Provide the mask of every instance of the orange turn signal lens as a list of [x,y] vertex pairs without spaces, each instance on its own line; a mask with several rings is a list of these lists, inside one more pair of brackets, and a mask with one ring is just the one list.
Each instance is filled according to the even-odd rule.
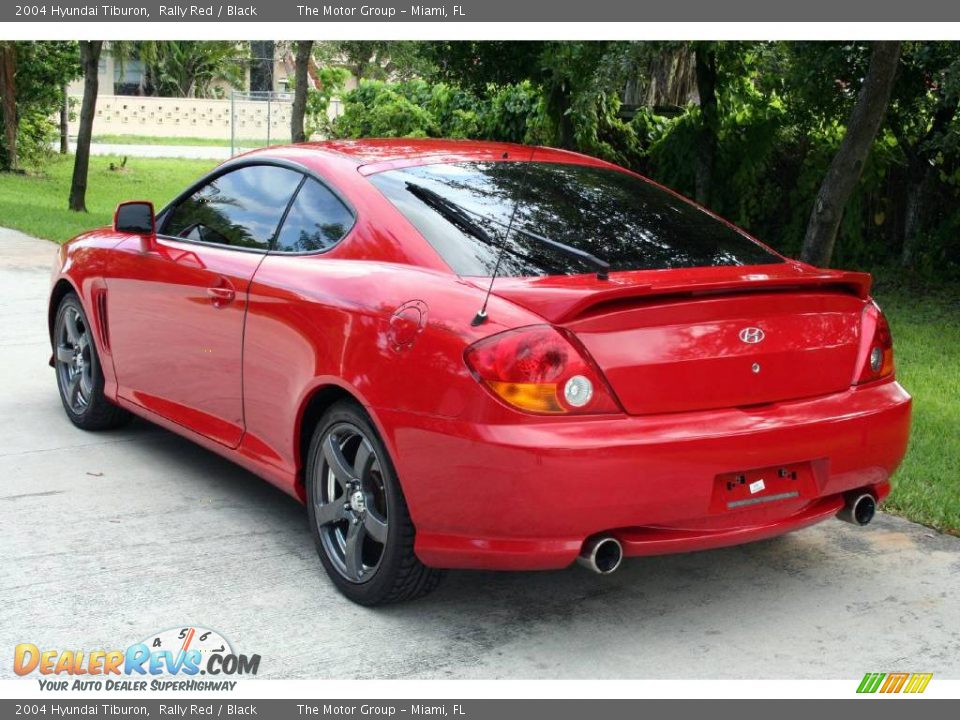
[[486,385],[502,399],[509,404],[526,411],[538,413],[561,413],[566,412],[557,401],[557,384],[518,383],[495,381],[486,381]]

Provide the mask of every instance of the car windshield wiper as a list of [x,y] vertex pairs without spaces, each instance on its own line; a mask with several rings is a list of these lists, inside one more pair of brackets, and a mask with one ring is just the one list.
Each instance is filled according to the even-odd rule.
[[[407,190],[442,215],[454,225],[485,243],[495,246],[498,245],[483,228],[470,217],[470,212],[459,205],[428,188],[408,181],[406,185]],[[576,259],[580,260],[595,269],[598,278],[606,280],[610,269],[610,264],[586,251],[540,235],[522,228],[515,228],[518,233]],[[490,218],[483,218],[502,226],[504,225]]]
[[570,256],[580,260],[595,268],[598,279],[607,280],[610,268],[610,264],[606,261],[599,258],[589,252],[537,234],[524,228],[515,227],[516,231],[534,240],[551,247]]
[[496,240],[478,223],[471,219],[467,211],[458,205],[426,187],[410,182],[406,182],[406,186],[409,191],[430,207],[439,213],[446,219],[467,234],[494,248],[530,263],[535,263],[535,259],[528,255],[508,248]]
[[466,210],[432,190],[423,186],[409,181],[405,183],[407,190],[419,199],[438,212],[447,220],[468,234],[491,246],[495,247],[499,245],[486,231],[483,227],[471,219]]

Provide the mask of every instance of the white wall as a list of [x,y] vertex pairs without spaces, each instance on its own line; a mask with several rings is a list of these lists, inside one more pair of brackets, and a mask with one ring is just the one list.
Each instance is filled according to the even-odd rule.
[[[178,138],[216,138],[229,140],[231,136],[231,100],[124,96],[102,95],[98,96],[93,135],[139,135]],[[237,139],[265,140],[269,136],[272,142],[283,143],[290,141],[290,103],[269,103],[238,100],[234,105],[235,126],[234,131]],[[341,113],[340,101],[333,101],[330,110],[331,118]],[[70,122],[69,134],[77,135],[78,117]],[[77,117],[82,95],[72,95]]]

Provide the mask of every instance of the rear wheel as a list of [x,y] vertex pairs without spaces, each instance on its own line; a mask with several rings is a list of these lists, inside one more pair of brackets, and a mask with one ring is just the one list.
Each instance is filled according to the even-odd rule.
[[319,555],[327,573],[340,591],[352,601],[369,606],[410,600],[428,593],[438,585],[443,572],[423,566],[414,553],[415,531],[400,487],[386,449],[365,413],[356,404],[343,402],[332,406],[318,424],[311,442],[306,473],[309,518]]
[[92,330],[77,296],[71,293],[65,296],[59,305],[54,325],[53,343],[55,368],[60,396],[67,415],[74,425],[86,430],[103,430],[117,427],[129,421],[131,416],[128,412],[112,403],[104,394],[104,379],[93,338]]

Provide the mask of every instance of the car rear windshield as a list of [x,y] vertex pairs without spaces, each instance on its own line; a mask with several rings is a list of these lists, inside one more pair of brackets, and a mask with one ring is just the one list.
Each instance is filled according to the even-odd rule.
[[[506,276],[562,275],[594,272],[596,265],[557,244],[583,251],[609,264],[612,271],[780,263],[782,259],[741,233],[680,198],[635,175],[603,167],[556,163],[500,161],[426,165],[372,174],[369,180],[402,212],[458,275],[489,276],[493,272],[501,246],[505,250],[498,274]],[[468,221],[451,222],[450,207]],[[513,233],[504,238],[514,212]]]

